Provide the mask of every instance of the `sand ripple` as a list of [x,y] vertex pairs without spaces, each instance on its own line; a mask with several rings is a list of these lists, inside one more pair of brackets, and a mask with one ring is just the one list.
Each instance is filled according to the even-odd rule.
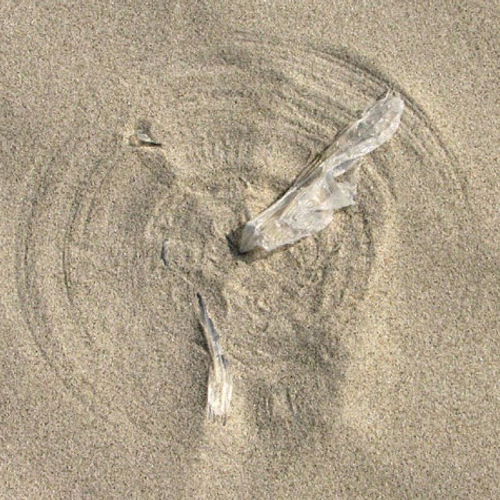
[[[421,110],[399,87],[407,106],[400,129],[393,140],[362,161],[358,206],[339,213],[328,230],[264,259],[236,256],[232,247],[241,225],[280,195],[311,158],[331,143],[337,132],[393,83],[343,56],[306,49],[290,51],[285,46],[242,37],[223,48],[201,51],[198,60],[190,66],[167,68],[166,82],[144,81],[144,90],[155,96],[156,108],[147,116],[131,116],[123,130],[111,131],[90,154],[82,141],[69,153],[54,152],[35,172],[26,193],[18,240],[18,291],[24,317],[37,347],[68,390],[105,419],[126,418],[139,429],[159,439],[182,440],[167,423],[175,418],[177,428],[203,433],[207,361],[193,303],[193,291],[201,291],[207,299],[235,374],[233,425],[256,429],[257,437],[288,445],[294,435],[306,440],[324,431],[326,409],[332,407],[348,358],[344,340],[355,331],[357,308],[377,271],[377,257],[396,243],[403,206],[397,196],[402,184],[415,178],[407,173],[419,170],[419,186],[442,186],[465,200],[464,189],[453,167],[455,161]],[[127,141],[138,119],[148,119],[163,148],[132,148]]]

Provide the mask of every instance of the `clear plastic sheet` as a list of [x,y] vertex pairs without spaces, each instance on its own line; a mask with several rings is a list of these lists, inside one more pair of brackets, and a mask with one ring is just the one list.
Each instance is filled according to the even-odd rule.
[[[344,131],[331,146],[324,151],[319,157],[300,174],[291,187],[280,199],[245,225],[240,246],[240,252],[247,252],[259,247],[267,251],[271,251],[317,233],[329,225],[333,218],[334,211],[346,207],[355,203],[356,183],[352,170],[360,158],[382,145],[392,137],[398,128],[404,108],[404,101],[396,94],[388,92],[385,96],[366,109],[361,118]],[[345,174],[345,179],[338,182],[337,178]]]
[[225,424],[229,410],[232,394],[233,385],[228,362],[222,353],[219,342],[219,335],[215,328],[212,320],[208,315],[205,303],[201,295],[197,293],[200,317],[200,322],[203,328],[211,357],[211,362],[209,370],[207,405],[207,414],[208,420],[213,422],[220,421]]

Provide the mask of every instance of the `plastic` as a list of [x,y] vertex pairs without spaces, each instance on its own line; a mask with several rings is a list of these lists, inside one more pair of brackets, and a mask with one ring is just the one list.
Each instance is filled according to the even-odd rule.
[[[344,131],[331,146],[326,149],[319,157],[300,174],[291,187],[280,199],[245,225],[240,245],[240,251],[244,253],[259,247],[267,251],[272,251],[284,245],[288,245],[320,231],[329,225],[333,218],[333,211],[355,204],[356,184],[352,170],[360,158],[382,145],[394,135],[399,126],[405,103],[398,94],[388,92],[385,96],[366,109],[361,118]],[[340,182],[335,179],[344,174],[348,174],[344,180]]]

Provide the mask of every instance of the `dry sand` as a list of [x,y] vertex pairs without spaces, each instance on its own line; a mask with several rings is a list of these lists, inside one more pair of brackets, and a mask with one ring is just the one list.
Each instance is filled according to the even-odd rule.
[[[116,2],[4,1],[0,18],[1,259],[0,274],[0,498],[9,499],[211,498],[215,499],[500,498],[500,378],[500,176],[498,150],[500,139],[500,15],[493,2],[352,2]],[[402,93],[408,106],[398,136],[361,163],[358,206],[339,212],[331,226],[317,236],[266,257],[239,256],[231,249],[242,223],[282,193],[305,164],[389,85]],[[225,427],[205,423],[208,359],[194,304],[194,292],[203,292],[232,365],[235,386],[232,412]],[[138,120],[148,120],[163,148],[133,148],[128,141]]]

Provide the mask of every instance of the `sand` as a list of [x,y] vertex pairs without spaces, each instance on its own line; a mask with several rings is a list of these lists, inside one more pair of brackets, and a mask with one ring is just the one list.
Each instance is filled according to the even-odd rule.
[[[254,2],[45,2],[5,2],[0,19],[1,257],[0,278],[0,499],[208,498],[213,499],[500,498],[500,303],[500,180],[498,150],[500,139],[500,16],[493,2]],[[234,250],[242,224],[278,197],[307,163],[388,86],[400,92],[408,106],[396,137],[360,163],[359,204],[338,213],[329,229],[269,256],[240,256]],[[231,413],[225,426],[207,424],[205,408],[209,359],[196,313],[195,292],[203,293],[232,368],[234,389]],[[139,121],[146,120],[162,148],[135,148],[128,141]]]

